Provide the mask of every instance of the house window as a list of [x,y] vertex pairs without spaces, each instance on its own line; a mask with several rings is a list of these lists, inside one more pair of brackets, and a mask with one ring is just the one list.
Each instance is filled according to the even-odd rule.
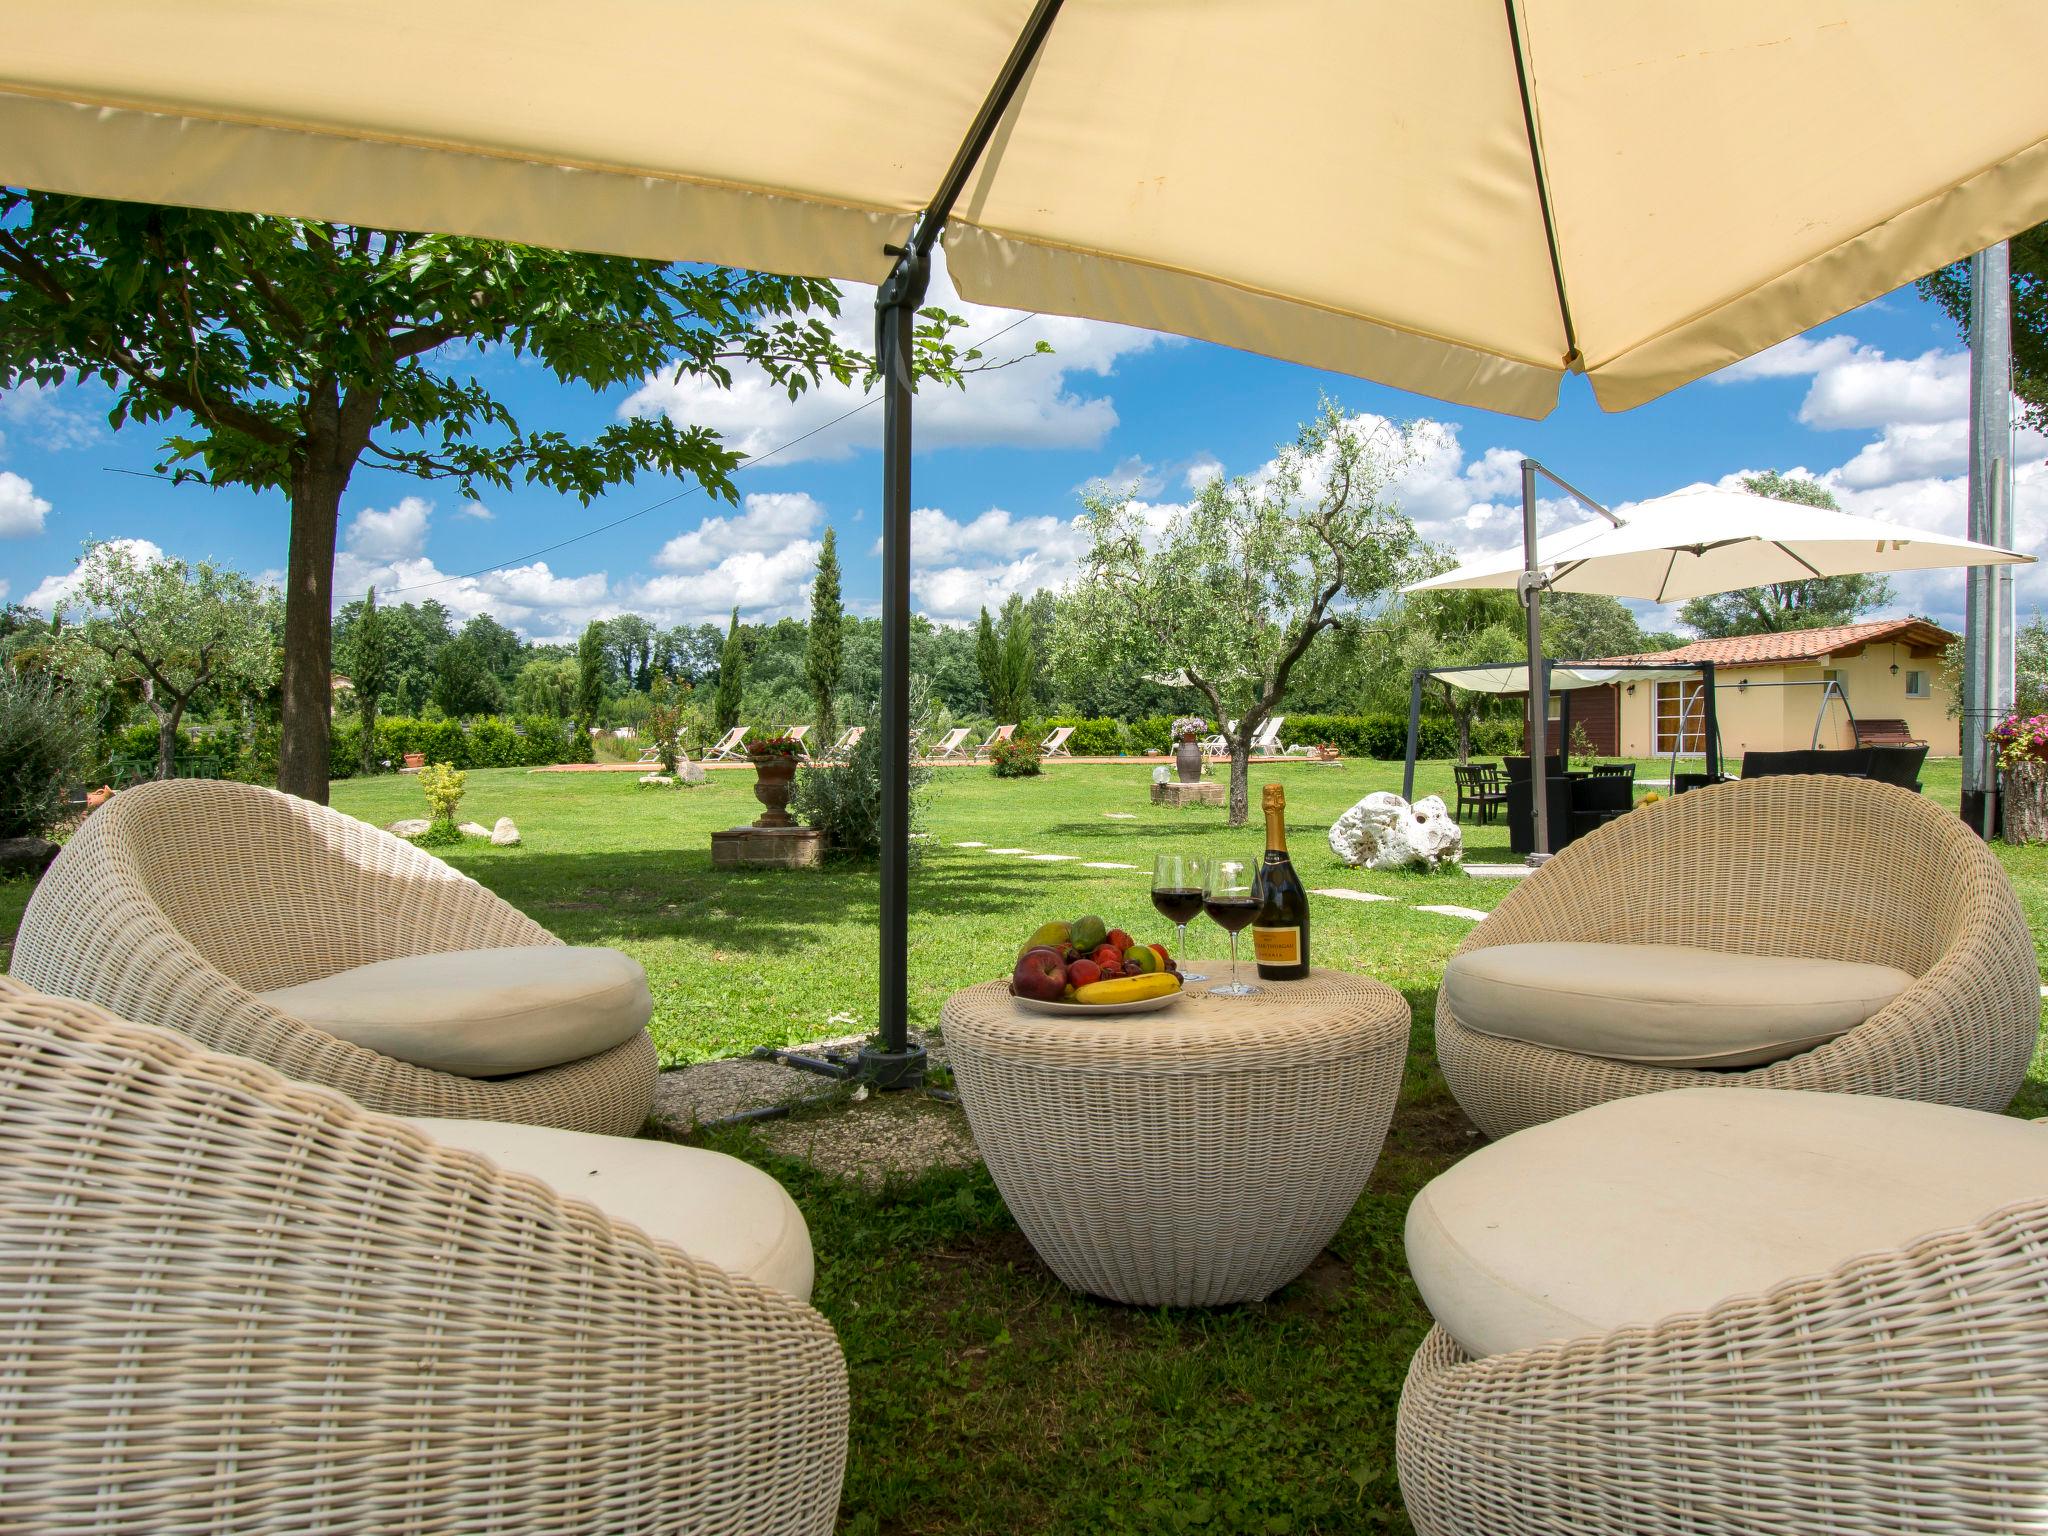
[[1909,670],[1905,673],[1906,685],[1906,695],[1910,698],[1931,698],[1930,672],[1923,670]]
[[1654,754],[1660,756],[1676,751],[1686,754],[1704,753],[1704,683],[1696,681],[1656,682],[1653,696]]

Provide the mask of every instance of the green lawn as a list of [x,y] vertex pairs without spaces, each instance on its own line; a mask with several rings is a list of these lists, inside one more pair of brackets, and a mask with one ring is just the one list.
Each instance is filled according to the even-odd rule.
[[[1408,995],[1416,1020],[1401,1108],[1372,1183],[1323,1259],[1267,1303],[1202,1313],[1131,1309],[1069,1295],[1032,1257],[984,1170],[944,1172],[870,1193],[768,1152],[751,1130],[710,1132],[706,1141],[772,1168],[806,1210],[818,1256],[816,1303],[838,1330],[852,1371],[852,1444],[841,1530],[868,1536],[1405,1532],[1391,1445],[1401,1379],[1427,1321],[1402,1261],[1401,1223],[1414,1190],[1477,1141],[1435,1069],[1429,1020],[1438,971],[1470,923],[1413,909],[1420,903],[1491,908],[1509,886],[1460,876],[1384,876],[1339,868],[1323,840],[1328,822],[1368,790],[1400,787],[1396,763],[1254,770],[1287,786],[1294,857],[1308,883],[1380,892],[1397,899],[1368,905],[1318,898],[1313,909],[1316,960],[1384,979]],[[876,965],[874,871],[711,873],[707,834],[755,815],[748,773],[716,773],[704,788],[670,794],[640,790],[631,774],[539,774],[511,770],[472,772],[464,816],[517,820],[525,847],[456,849],[450,859],[572,942],[618,944],[646,964],[656,995],[655,1031],[670,1064],[872,1027]],[[983,768],[941,771],[928,816],[928,857],[914,884],[910,998],[916,1024],[929,1027],[951,990],[994,974],[1038,922],[1093,911],[1143,937],[1167,937],[1146,896],[1155,851],[1256,854],[1257,829],[1225,830],[1219,812],[1153,810],[1144,766],[1059,765],[1039,780],[998,782]],[[335,804],[378,823],[420,813],[424,800],[409,777],[337,784]],[[2039,935],[2048,919],[2048,849],[2000,849]],[[1506,858],[1504,828],[1467,828],[1469,856]],[[952,846],[968,841],[1079,858],[1050,864]],[[27,888],[0,885],[0,932],[11,932]],[[1931,765],[1927,792],[1953,805],[1957,769]],[[2040,1062],[2015,1112],[2048,1114]],[[889,1100],[819,1112],[889,1116],[903,1101]],[[1419,791],[1447,789],[1449,765],[1425,764]],[[1208,927],[1195,952],[1213,961],[1221,936]],[[1084,860],[1135,864],[1129,871],[1085,870]]]

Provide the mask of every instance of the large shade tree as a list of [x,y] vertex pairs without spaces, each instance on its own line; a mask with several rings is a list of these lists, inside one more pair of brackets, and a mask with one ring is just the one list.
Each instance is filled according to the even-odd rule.
[[1085,551],[1080,558],[1076,596],[1059,639],[1131,674],[1179,671],[1221,721],[1231,763],[1229,822],[1242,825],[1248,809],[1248,743],[1285,696],[1291,673],[1317,638],[1341,624],[1365,623],[1409,578],[1421,573],[1423,552],[1412,523],[1391,498],[1390,487],[1416,453],[1416,433],[1372,418],[1348,416],[1329,401],[1257,476],[1210,480],[1192,504],[1164,515],[1136,503],[1128,492],[1099,485],[1084,494]]
[[[283,492],[291,508],[285,606],[279,787],[321,801],[327,794],[334,558],[340,503],[359,464],[458,486],[465,497],[523,482],[586,500],[642,474],[684,478],[729,501],[739,455],[710,430],[657,415],[616,419],[586,440],[523,425],[474,365],[478,349],[505,348],[567,381],[601,390],[663,372],[729,384],[733,367],[751,364],[792,396],[827,377],[851,382],[872,365],[837,342],[824,317],[837,313],[838,293],[828,282],[531,248],[506,243],[0,188],[0,388],[91,378],[113,388],[112,423],[145,425],[162,433],[162,471],[177,480]],[[946,342],[954,318],[928,309],[918,329],[919,373],[950,378],[972,357]]]

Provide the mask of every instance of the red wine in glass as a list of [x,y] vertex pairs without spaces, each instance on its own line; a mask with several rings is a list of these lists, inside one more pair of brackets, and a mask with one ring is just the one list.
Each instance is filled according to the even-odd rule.
[[1211,987],[1209,996],[1246,997],[1264,989],[1240,982],[1237,961],[1238,933],[1252,922],[1259,912],[1261,904],[1253,867],[1242,860],[1210,860],[1207,866],[1204,883],[1204,909],[1210,918],[1230,934],[1231,978],[1228,984]]
[[1200,888],[1155,888],[1152,893],[1152,901],[1157,912],[1168,921],[1182,928],[1203,911],[1203,897]]
[[1174,854],[1156,855],[1151,894],[1155,910],[1177,926],[1177,962],[1183,982],[1207,980],[1206,976],[1187,967],[1187,923],[1202,912],[1204,871],[1200,860]]
[[1248,926],[1259,910],[1259,903],[1255,898],[1211,898],[1202,905],[1208,916],[1228,932],[1235,934]]

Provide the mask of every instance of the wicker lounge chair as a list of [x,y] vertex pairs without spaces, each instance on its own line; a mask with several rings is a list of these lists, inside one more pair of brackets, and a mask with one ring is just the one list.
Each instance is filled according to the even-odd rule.
[[1739,1071],[1650,1064],[1484,1032],[1460,1021],[1446,979],[1436,1012],[1437,1051],[1449,1087],[1480,1129],[1496,1137],[1614,1098],[1688,1086],[1746,1086],[1889,1095],[2000,1111],[2018,1090],[2034,1050],[2040,1021],[2039,974],[2030,930],[2002,866],[1952,813],[1907,790],[1835,775],[1775,777],[1714,786],[1629,812],[1575,842],[1522,883],[1467,936],[1452,964],[1492,946],[1550,944],[1686,946],[1741,957],[1801,958],[1895,968],[1905,987],[1862,1022],[1813,1047]]
[[399,957],[560,944],[558,939],[474,881],[397,837],[333,810],[263,788],[229,781],[150,782],[122,792],[86,820],[41,882],[24,916],[12,963],[12,974],[42,991],[92,1001],[125,1018],[177,1030],[216,1050],[255,1058],[293,1078],[327,1085],[372,1108],[393,1113],[501,1120],[628,1135],[642,1126],[652,1102],[658,1055],[644,1030],[596,1055],[503,1078],[471,1077],[412,1064],[339,1039],[257,996]]
[[[251,1061],[0,980],[0,1070],[9,1086],[0,1126],[0,1314],[8,1319],[10,1366],[0,1409],[6,1529],[119,1536],[182,1532],[319,1532],[326,1536],[493,1530],[585,1536],[684,1531],[732,1536],[823,1536],[835,1520],[846,1453],[847,1395],[843,1360],[829,1324],[797,1297],[694,1256],[549,1185]],[[606,1140],[656,1157],[695,1149]]]
[[1999,1115],[1860,1095],[1696,1091],[1610,1103],[1484,1147],[1419,1193],[1408,1214],[1408,1260],[1437,1324],[1413,1359],[1400,1403],[1396,1451],[1406,1510],[1419,1536],[1601,1536],[1850,1533],[1891,1536],[1981,1536],[2036,1528],[2048,1496],[2048,1288],[2048,1130]]

